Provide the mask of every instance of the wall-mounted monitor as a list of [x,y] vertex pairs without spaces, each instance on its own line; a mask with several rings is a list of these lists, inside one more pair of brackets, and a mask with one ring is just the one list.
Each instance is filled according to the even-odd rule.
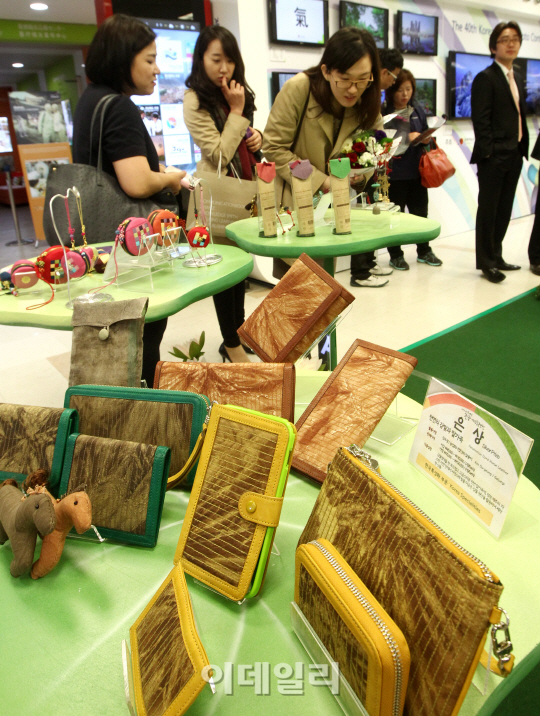
[[437,55],[438,39],[438,17],[419,14],[402,11],[398,11],[396,18],[396,47],[404,54]]
[[271,104],[273,104],[277,95],[287,80],[295,76],[299,72],[290,71],[286,72],[271,72]]
[[322,47],[326,44],[329,35],[328,22],[328,0],[277,0],[268,0],[270,42],[281,44]]
[[340,3],[340,27],[346,27],[351,26],[367,30],[373,35],[377,48],[382,49],[388,47],[388,36],[389,12],[387,9],[341,0]]
[[195,171],[196,164],[200,159],[200,151],[191,138],[183,119],[183,98],[186,90],[185,81],[191,71],[194,49],[199,33],[199,24],[194,22],[142,19],[156,33],[157,63],[161,71],[152,95],[132,96],[132,99],[140,109],[143,121],[151,137],[161,162],[176,166],[189,172]]
[[514,65],[518,66],[521,74],[521,78],[525,86],[526,98],[526,112],[530,115],[540,115],[540,59],[531,59],[518,57],[514,61]]
[[9,128],[9,124],[8,117],[0,117],[0,153],[12,152],[13,150]]
[[477,74],[492,64],[493,60],[490,56],[469,53],[450,51],[447,62],[447,113],[450,118],[471,118],[471,95],[472,83]]
[[426,79],[416,78],[416,91],[415,100],[424,110],[427,116],[436,116],[437,112],[436,98],[437,88],[437,81],[434,79]]

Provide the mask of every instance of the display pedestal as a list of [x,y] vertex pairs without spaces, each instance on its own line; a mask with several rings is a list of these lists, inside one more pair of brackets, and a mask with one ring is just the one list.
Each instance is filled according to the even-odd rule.
[[[154,292],[153,274],[166,269],[173,269],[173,260],[170,256],[168,251],[156,251],[157,242],[156,241],[157,235],[153,235],[154,242],[149,250],[136,256],[129,255],[120,247],[114,248],[103,275],[103,283],[109,283],[123,289],[145,294]],[[146,246],[142,244],[141,250]]]
[[323,666],[327,668],[328,677],[326,683],[330,688],[332,694],[346,716],[370,716],[339,669],[339,665],[335,662],[314,631],[301,610],[293,600],[290,607],[291,626],[313,663],[319,667]]

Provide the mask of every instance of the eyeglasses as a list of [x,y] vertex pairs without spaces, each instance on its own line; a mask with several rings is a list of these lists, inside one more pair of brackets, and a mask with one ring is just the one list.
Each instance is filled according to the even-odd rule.
[[344,89],[350,89],[353,85],[360,89],[366,88],[372,84],[373,80],[373,75],[366,79],[356,80],[358,81],[344,80],[336,79],[332,74],[331,76],[335,83],[337,88]]
[[496,44],[506,44],[504,45],[511,44],[521,44],[521,40],[519,36],[515,36],[511,37],[507,36],[498,40]]
[[393,81],[397,81],[398,77],[398,76],[391,72],[392,71],[386,70],[390,76],[395,80]]

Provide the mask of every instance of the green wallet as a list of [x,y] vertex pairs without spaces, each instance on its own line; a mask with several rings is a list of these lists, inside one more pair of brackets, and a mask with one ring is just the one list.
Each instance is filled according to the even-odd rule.
[[[70,387],[65,394],[65,407],[77,409],[80,417],[79,432],[86,435],[132,441],[149,445],[159,445],[171,448],[171,459],[169,481],[176,484],[179,480],[173,480],[187,461],[201,432],[209,411],[210,402],[206,396],[184,391],[162,390],[92,385],[83,385]],[[196,469],[195,464],[181,485],[192,485]]]
[[[92,508],[92,521],[102,537],[123,543],[149,547],[155,546],[158,537],[169,469],[171,452],[168,447],[158,446],[79,434],[69,436],[62,474],[60,489],[61,494],[84,489],[90,497]],[[84,536],[96,539],[94,531],[89,530]]]
[[39,469],[47,470],[49,482],[49,489],[56,497],[61,475],[68,436],[78,430],[78,415],[75,409],[50,408],[0,403],[0,482],[11,477],[21,483],[30,474]]

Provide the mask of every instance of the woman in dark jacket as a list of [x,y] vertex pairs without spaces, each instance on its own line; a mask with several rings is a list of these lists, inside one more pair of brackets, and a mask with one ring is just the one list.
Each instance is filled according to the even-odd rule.
[[[85,71],[90,83],[78,102],[74,118],[73,157],[75,163],[98,165],[99,126],[95,126],[91,137],[91,121],[94,110],[103,97],[113,94],[119,95],[107,107],[104,118],[102,147],[103,169],[116,179],[125,193],[132,198],[143,199],[168,189],[177,194],[185,172],[172,167],[166,168],[160,165],[155,147],[141,118],[140,111],[130,99],[131,95],[152,95],[160,71],[156,63],[155,33],[140,20],[116,13],[100,26],[90,46],[86,60]],[[159,348],[168,320],[162,319],[145,325],[143,341],[143,361],[142,378],[152,387],[156,363],[160,360]]]
[[[421,143],[407,149],[405,153],[393,159],[391,165],[389,197],[391,201],[400,206],[402,212],[408,207],[409,213],[428,218],[428,190],[421,183],[419,165],[424,149]],[[408,137],[411,142],[428,128],[426,116],[421,106],[414,101],[416,86],[415,78],[410,71],[402,68],[394,85],[386,90],[386,104],[383,114],[397,113],[398,117],[386,126],[401,128],[404,122],[408,123]],[[428,243],[417,244],[417,261],[432,266],[441,266],[442,262],[433,252]],[[408,270],[409,266],[405,259],[401,246],[393,246],[388,248],[390,255],[390,266],[397,270]]]

